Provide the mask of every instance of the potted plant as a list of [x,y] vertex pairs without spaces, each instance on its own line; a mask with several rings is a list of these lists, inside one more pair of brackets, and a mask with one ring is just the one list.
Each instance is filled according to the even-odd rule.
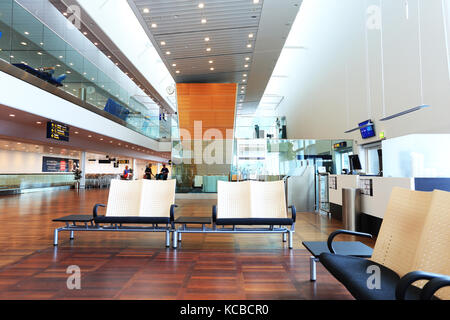
[[80,188],[80,181],[82,177],[82,171],[77,167],[72,170],[72,171],[74,175],[75,185],[75,189],[79,190]]

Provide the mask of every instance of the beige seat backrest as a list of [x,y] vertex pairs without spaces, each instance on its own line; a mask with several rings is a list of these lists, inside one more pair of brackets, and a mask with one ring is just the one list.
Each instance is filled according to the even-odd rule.
[[284,181],[263,182],[251,181],[251,218],[287,218],[287,214],[285,192],[285,186]]
[[250,181],[238,182],[217,181],[218,189],[217,214],[217,218],[221,219],[226,218],[251,218],[251,200]]
[[170,180],[141,180],[142,186],[142,194],[140,216],[145,217],[170,217],[170,209],[171,205],[175,203],[175,197],[176,179]]
[[422,192],[398,188],[394,188],[391,195],[376,242],[371,260],[381,264],[396,272],[401,277],[411,271],[417,249],[424,224],[426,220],[432,196],[432,192]]
[[[419,243],[411,271],[418,270],[446,275],[450,275],[450,192],[435,190],[433,196],[427,218],[423,227],[422,235]],[[450,300],[450,288],[446,287],[438,291],[437,296],[441,299]],[[416,284],[421,287],[425,282]]]
[[138,216],[139,212],[141,195],[141,181],[111,180],[107,206],[106,212],[106,216],[114,217],[115,216]]

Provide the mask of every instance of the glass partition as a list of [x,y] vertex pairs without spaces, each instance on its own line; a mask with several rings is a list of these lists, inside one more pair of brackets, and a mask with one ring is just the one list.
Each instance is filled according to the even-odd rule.
[[[1,0],[0,5],[0,58],[21,69],[58,87],[62,90],[99,109],[107,112],[120,123],[126,122],[128,127],[153,139],[171,139],[171,116],[160,117],[160,108],[151,98],[143,93],[139,95],[133,94],[127,91],[86,58],[77,50],[72,47],[29,12],[12,0]],[[103,54],[99,49],[97,54]]]
[[[172,149],[172,175],[177,181],[177,192],[192,193],[209,193],[217,191],[217,181],[221,180],[232,181],[252,180],[265,181],[280,180],[287,176],[302,176],[306,167],[313,167],[315,172],[322,172],[335,173],[339,170],[337,162],[342,152],[346,152],[353,147],[352,141],[334,140],[294,140],[262,139],[237,139],[233,140],[192,140],[174,141]],[[340,143],[338,148],[336,143]],[[345,144],[345,148],[340,147]]]

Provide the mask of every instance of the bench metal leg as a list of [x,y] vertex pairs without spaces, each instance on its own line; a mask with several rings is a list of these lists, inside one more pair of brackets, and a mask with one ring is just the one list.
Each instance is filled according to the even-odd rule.
[[285,242],[287,241],[287,233],[286,232],[282,234],[282,241]]
[[54,246],[57,246],[58,244],[58,234],[59,230],[57,227],[54,231]]
[[178,233],[177,231],[173,231],[173,236],[172,245],[174,249],[176,249],[178,245]]
[[289,240],[288,238],[289,244],[289,249],[293,249],[293,231],[290,230],[289,233],[289,238],[288,236]]
[[170,232],[168,229],[166,232],[166,239],[165,237],[166,241],[166,247],[170,247]]
[[74,231],[70,231],[70,240],[74,240]]
[[312,281],[316,281],[316,263],[320,260],[312,255],[310,258],[310,280]]
[[181,242],[182,240],[182,233],[180,232],[178,232],[178,241]]

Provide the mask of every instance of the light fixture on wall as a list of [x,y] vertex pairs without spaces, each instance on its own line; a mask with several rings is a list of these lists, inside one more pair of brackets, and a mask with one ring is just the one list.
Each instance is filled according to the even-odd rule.
[[404,111],[394,114],[383,118],[379,120],[381,121],[385,121],[393,119],[404,115],[430,107],[430,105],[419,105],[421,106],[414,107]]

